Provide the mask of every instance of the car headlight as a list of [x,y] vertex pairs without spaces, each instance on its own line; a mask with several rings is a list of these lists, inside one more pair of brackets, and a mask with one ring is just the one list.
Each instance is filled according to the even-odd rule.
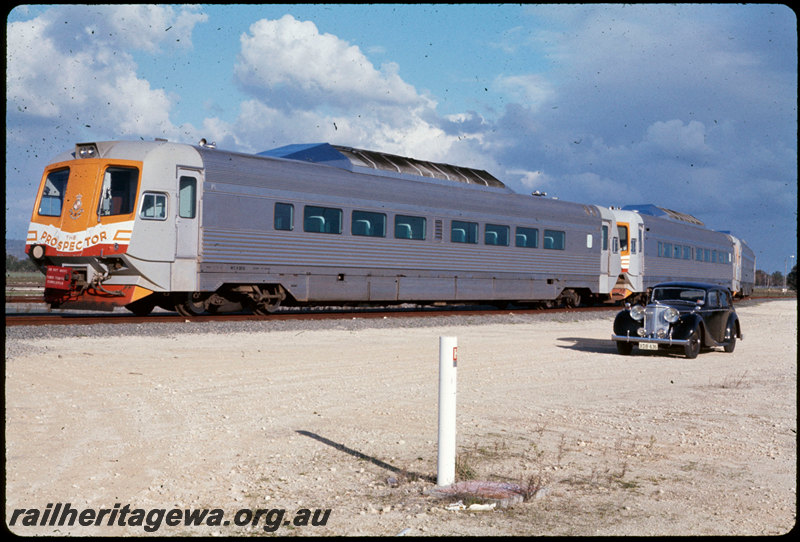
[[670,307],[664,313],[664,317],[665,321],[671,324],[676,322],[679,318],[679,311],[674,308]]
[[635,320],[640,321],[644,318],[645,314],[645,308],[640,305],[635,305],[630,308],[630,316]]

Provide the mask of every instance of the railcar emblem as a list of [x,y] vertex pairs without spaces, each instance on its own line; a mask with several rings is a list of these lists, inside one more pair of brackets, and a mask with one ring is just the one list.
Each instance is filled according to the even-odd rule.
[[69,214],[72,219],[76,219],[81,216],[84,210],[82,206],[82,194],[76,195],[76,200],[69,212]]

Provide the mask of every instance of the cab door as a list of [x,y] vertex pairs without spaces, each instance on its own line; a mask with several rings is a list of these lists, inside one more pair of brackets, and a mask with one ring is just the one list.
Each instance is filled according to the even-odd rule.
[[600,294],[606,294],[611,293],[615,286],[621,270],[615,217],[611,211],[607,209],[600,208],[601,217],[600,260]]
[[172,273],[172,290],[192,292],[197,290],[197,280],[199,245],[199,239],[201,172],[194,169],[178,168],[177,183],[177,205],[175,221],[176,227],[176,238],[175,257]]

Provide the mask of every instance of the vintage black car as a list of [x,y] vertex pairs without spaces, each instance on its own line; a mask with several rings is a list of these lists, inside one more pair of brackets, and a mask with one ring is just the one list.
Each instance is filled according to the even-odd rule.
[[734,308],[730,291],[726,288],[710,284],[675,282],[658,284],[652,290],[647,306],[629,305],[616,316],[612,337],[620,354],[630,355],[635,344],[641,351],[667,349],[678,347],[683,348],[686,358],[696,358],[702,348],[721,347],[727,352],[733,352],[737,339],[742,339],[740,323]]

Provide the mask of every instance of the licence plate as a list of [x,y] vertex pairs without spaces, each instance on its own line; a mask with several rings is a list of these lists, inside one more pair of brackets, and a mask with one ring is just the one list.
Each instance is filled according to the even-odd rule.
[[639,349],[644,350],[658,350],[658,344],[656,343],[652,343],[640,342],[639,345]]

